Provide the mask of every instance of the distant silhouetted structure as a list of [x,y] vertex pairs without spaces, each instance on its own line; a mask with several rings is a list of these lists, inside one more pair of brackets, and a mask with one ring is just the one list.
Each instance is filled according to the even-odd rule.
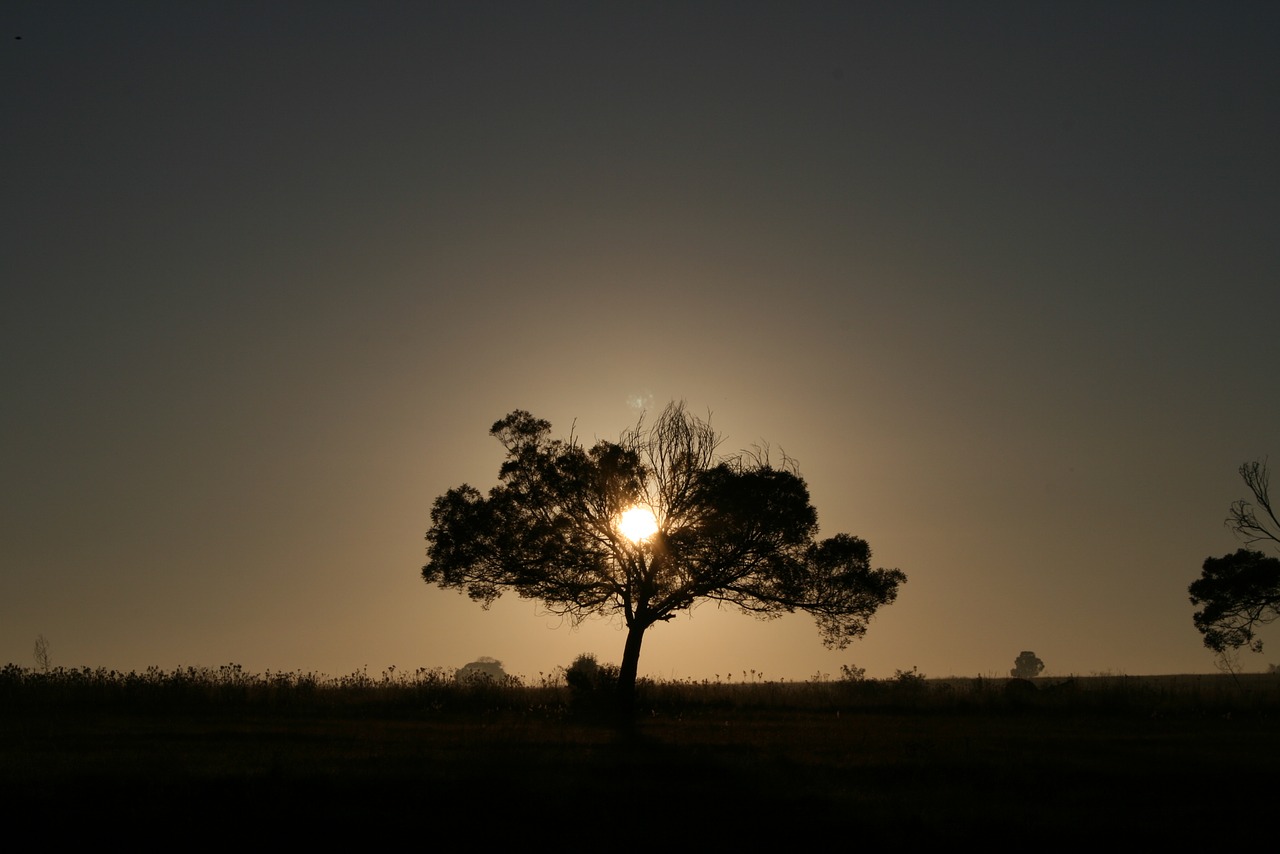
[[1029,680],[1039,675],[1043,670],[1045,666],[1042,660],[1038,658],[1033,651],[1022,651],[1015,661],[1014,667],[1010,673],[1012,678]]

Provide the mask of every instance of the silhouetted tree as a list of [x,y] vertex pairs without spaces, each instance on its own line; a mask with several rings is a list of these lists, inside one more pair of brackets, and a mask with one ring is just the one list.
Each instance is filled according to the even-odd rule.
[[1202,607],[1192,616],[1196,627],[1202,634],[1205,646],[1220,655],[1247,645],[1252,651],[1261,652],[1263,644],[1256,636],[1256,628],[1280,617],[1280,561],[1257,551],[1241,549],[1235,553],[1205,560],[1201,577],[1189,586],[1191,604]]
[[1033,651],[1022,651],[1015,660],[1014,667],[1011,671],[1011,678],[1029,680],[1034,678],[1042,672],[1045,666],[1042,660],[1037,657]]
[[1280,546],[1280,523],[1269,496],[1269,474],[1266,459],[1242,464],[1239,469],[1239,474],[1252,494],[1256,505],[1246,499],[1238,500],[1232,504],[1225,524],[1247,545],[1251,546],[1257,543],[1263,543],[1273,548]]
[[[1201,577],[1189,586],[1190,603],[1201,607],[1193,616],[1194,623],[1203,636],[1204,644],[1224,661],[1230,663],[1229,655],[1244,645],[1256,652],[1262,651],[1262,641],[1256,637],[1256,629],[1280,617],[1280,561],[1259,551],[1243,548],[1220,558],[1207,558],[1203,564]],[[1266,460],[1242,464],[1239,472],[1255,501],[1240,500],[1232,504],[1225,524],[1248,545],[1262,543],[1280,547],[1280,523],[1269,495],[1269,478]]]
[[[448,491],[433,504],[424,579],[429,583],[461,590],[486,607],[505,591],[542,601],[548,610],[576,621],[595,615],[620,615],[628,628],[618,682],[622,707],[631,709],[643,632],[706,599],[729,604],[763,618],[801,610],[813,615],[825,644],[839,649],[864,634],[875,610],[893,601],[906,576],[897,569],[871,569],[868,543],[845,534],[817,542],[817,518],[804,481],[789,458],[774,467],[766,453],[719,455],[720,439],[707,423],[686,412],[683,404],[670,404],[651,427],[642,422],[615,442],[600,442],[588,450],[574,439],[550,440],[550,423],[516,410],[490,429],[507,453],[496,486],[485,496],[468,484]],[[638,506],[652,511],[657,530],[627,536],[618,524],[624,513]]]
[[503,683],[508,677],[500,660],[486,656],[482,656],[476,660],[468,663],[459,669],[455,675],[455,679],[460,682],[489,681],[495,683]]

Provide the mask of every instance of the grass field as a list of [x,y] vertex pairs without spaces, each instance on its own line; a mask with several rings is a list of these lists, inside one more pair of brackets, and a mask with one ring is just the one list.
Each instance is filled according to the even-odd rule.
[[571,845],[643,837],[663,846],[703,842],[828,839],[836,831],[844,848],[872,841],[938,841],[980,837],[1006,847],[1067,838],[1081,842],[1221,840],[1235,845],[1274,839],[1280,755],[1280,679],[1272,676],[1105,677],[1045,681],[1037,691],[993,679],[786,683],[670,683],[641,685],[641,711],[629,725],[610,717],[604,698],[572,693],[562,685],[456,684],[442,671],[322,678],[289,674],[250,675],[237,668],[127,674],[93,671],[34,672],[11,666],[0,671],[0,809],[21,821],[39,823],[50,839],[63,835],[193,835],[243,833],[239,845],[271,839],[395,839],[408,824],[443,845],[442,829],[459,827],[514,842],[556,837]]

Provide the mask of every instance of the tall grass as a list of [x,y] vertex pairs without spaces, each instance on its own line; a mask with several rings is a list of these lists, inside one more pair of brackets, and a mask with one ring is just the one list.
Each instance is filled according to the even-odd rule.
[[[251,673],[236,665],[122,672],[100,668],[32,670],[11,663],[0,669],[0,713],[119,712],[131,713],[224,712],[350,716],[512,712],[552,717],[599,711],[610,690],[606,683],[588,689],[570,688],[560,670],[529,684],[518,678],[456,680],[452,671],[434,667],[402,672],[391,666],[374,677],[364,670],[337,677],[297,672]],[[805,682],[695,680],[671,681],[639,680],[636,705],[641,715],[677,717],[788,712],[828,713],[975,714],[1044,714],[1077,713],[1157,716],[1255,714],[1269,715],[1280,712],[1280,674],[1255,674],[1231,678],[1222,674],[1146,677],[1108,675],[1027,681],[996,678],[926,679],[912,669],[885,680],[815,678]]]
[[455,679],[453,670],[420,668],[412,672],[398,671],[393,665],[376,677],[363,670],[337,677],[299,672],[250,673],[235,663],[216,668],[188,667],[166,671],[152,666],[143,672],[123,672],[101,668],[30,670],[11,663],[0,669],[0,710],[34,712],[84,709],[149,713],[243,710],[247,712],[372,714],[449,710],[484,711],[519,709],[559,698],[559,688],[528,688],[513,676],[503,680]]

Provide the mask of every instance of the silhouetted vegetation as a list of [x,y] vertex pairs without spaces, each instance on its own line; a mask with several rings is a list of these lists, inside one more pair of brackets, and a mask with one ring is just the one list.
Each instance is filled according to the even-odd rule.
[[[1210,557],[1204,561],[1201,577],[1191,584],[1188,590],[1192,604],[1200,607],[1193,616],[1196,629],[1201,632],[1205,646],[1218,654],[1220,667],[1229,672],[1236,672],[1234,653],[1243,646],[1260,653],[1264,645],[1256,633],[1258,628],[1275,620],[1280,614],[1280,560],[1256,550],[1243,548],[1220,558]],[[1280,546],[1280,523],[1269,495],[1269,475],[1265,460],[1241,465],[1239,472],[1255,501],[1239,500],[1231,506],[1226,523],[1247,545],[1262,543],[1274,549]]]
[[1280,611],[1280,561],[1257,551],[1240,549],[1233,554],[1204,560],[1201,577],[1189,586],[1191,604],[1202,606],[1193,616],[1194,623],[1203,636],[1205,646],[1219,654],[1245,647],[1260,653],[1264,645],[1256,633],[1258,627],[1274,620]]
[[[490,431],[506,450],[497,485],[485,496],[468,484],[451,490],[436,500],[427,534],[429,563],[421,571],[426,582],[463,591],[486,606],[507,590],[542,602],[551,611],[577,621],[593,615],[620,615],[628,630],[618,677],[618,696],[624,710],[632,706],[644,632],[707,598],[733,605],[761,618],[801,610],[814,616],[824,643],[840,649],[866,632],[868,622],[879,608],[893,602],[906,577],[897,569],[872,569],[867,542],[845,534],[817,542],[817,517],[805,483],[790,459],[775,467],[766,453],[719,455],[720,438],[709,425],[672,403],[650,428],[639,424],[618,442],[600,442],[587,451],[572,436],[566,441],[549,439],[550,424],[520,410],[495,423]],[[632,538],[619,527],[622,516],[638,506],[651,510],[657,531]]]
[[1026,680],[1035,679],[1044,669],[1044,662],[1037,657],[1033,651],[1022,651],[1016,659],[1010,674],[1015,679]]
[[99,710],[112,709],[154,715],[184,712],[217,714],[244,711],[290,714],[363,714],[497,711],[534,706],[541,702],[561,703],[564,690],[551,678],[541,687],[525,687],[518,678],[458,678],[452,669],[436,668],[402,672],[391,666],[375,677],[362,670],[338,677],[296,672],[249,673],[235,663],[216,668],[198,667],[123,672],[99,668],[31,670],[11,664],[0,670],[0,704],[9,712]]
[[[458,680],[444,668],[327,677],[295,673],[251,674],[236,666],[130,671],[0,668],[0,800],[12,816],[52,833],[79,828],[87,836],[107,828],[165,836],[190,832],[197,814],[251,829],[255,838],[326,839],[356,830],[361,840],[402,827],[401,815],[427,828],[470,826],[478,813],[501,817],[476,826],[487,838],[526,839],[552,817],[570,814],[575,838],[605,838],[628,803],[689,804],[681,841],[756,840],[762,821],[785,821],[790,838],[823,839],[856,823],[860,841],[988,839],[994,828],[1083,839],[1184,840],[1196,830],[1178,822],[1181,815],[1269,815],[1274,743],[1280,728],[1280,678],[1274,675],[1168,677],[1092,676],[1049,682],[1025,695],[1006,689],[1017,680],[989,678],[927,679],[913,667],[886,678],[766,682],[750,671],[715,679],[636,683],[640,713],[624,728],[578,702],[568,671],[592,678],[609,668],[572,667],[529,681]],[[1203,786],[1205,780],[1225,780],[1232,786]]]
[[459,681],[468,681],[485,680],[497,683],[501,683],[514,678],[508,675],[503,668],[501,661],[487,656],[483,656],[478,659],[469,663],[458,669],[455,678]]
[[[5,713],[96,711],[110,709],[160,715],[176,712],[217,713],[240,710],[328,715],[403,714],[414,716],[511,712],[553,718],[571,715],[579,698],[608,695],[615,689],[618,669],[585,653],[564,670],[541,675],[534,685],[510,674],[502,679],[461,679],[446,668],[419,668],[411,672],[389,667],[375,677],[363,670],[337,677],[295,672],[249,673],[238,665],[123,672],[98,668],[36,670],[10,664],[0,669],[0,705]],[[930,679],[916,669],[897,670],[891,678],[870,679],[858,668],[848,668],[846,677],[832,680],[819,674],[807,681],[764,681],[750,671],[711,679],[668,681],[639,679],[636,698],[644,713],[654,716],[739,710],[925,713],[943,712],[984,713],[1027,709],[1025,702],[1010,703],[1010,688],[1026,680],[981,677]],[[1239,686],[1216,675],[1153,677],[1101,676],[1063,678],[1033,690],[1039,708],[1047,713],[1166,714],[1274,713],[1280,710],[1280,673],[1243,674]]]
[[578,655],[565,670],[565,681],[569,689],[573,709],[580,712],[597,711],[608,711],[614,709],[618,689],[619,669],[615,664],[600,664],[592,653]]

